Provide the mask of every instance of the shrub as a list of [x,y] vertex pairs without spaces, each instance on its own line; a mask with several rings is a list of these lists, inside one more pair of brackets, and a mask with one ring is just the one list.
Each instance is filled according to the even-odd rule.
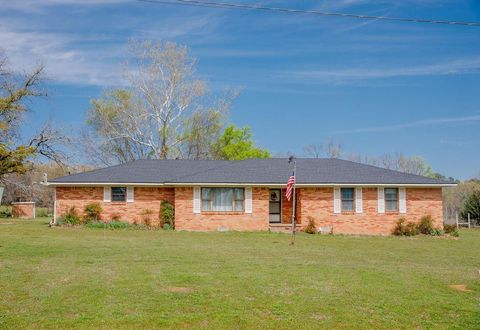
[[432,235],[434,234],[433,221],[432,217],[430,215],[426,215],[421,218],[418,226],[418,230],[421,234],[428,235]]
[[418,234],[418,227],[416,223],[412,222],[407,222],[405,218],[400,218],[397,222],[395,227],[393,231],[393,234],[399,236],[413,236]]
[[103,210],[100,204],[98,203],[90,203],[85,206],[84,211],[86,216],[85,216],[87,221],[96,221],[100,220],[100,217],[101,213]]
[[432,230],[431,235],[434,236],[443,236],[445,234],[444,230],[443,230],[439,228],[435,228],[433,229]]
[[63,216],[63,221],[67,224],[72,225],[76,225],[81,223],[82,222],[80,217],[77,212],[75,206],[71,206]]
[[418,225],[414,222],[410,222],[412,221],[406,223],[405,230],[406,228],[404,235],[407,236],[414,236],[418,234],[419,234]]
[[304,231],[309,234],[315,234],[317,233],[317,229],[313,217],[309,216],[311,217],[308,217],[308,223]]
[[173,229],[170,224],[166,223],[164,224],[163,224],[162,228],[165,230],[171,230]]
[[8,218],[12,217],[12,211],[11,207],[7,206],[0,206],[0,218]]
[[161,202],[161,211],[160,209],[161,217],[161,224],[164,229],[166,229],[165,226],[168,225],[169,229],[174,229],[175,227],[175,221],[174,206],[168,201],[165,200]]
[[452,233],[453,231],[457,230],[456,225],[450,224],[444,224],[444,232],[448,234]]
[[450,231],[450,235],[454,237],[459,237],[459,232],[457,228],[455,228],[451,233]]
[[464,220],[468,218],[468,214],[470,214],[471,219],[480,219],[480,190],[477,190],[472,193],[465,201],[462,209],[461,216]]

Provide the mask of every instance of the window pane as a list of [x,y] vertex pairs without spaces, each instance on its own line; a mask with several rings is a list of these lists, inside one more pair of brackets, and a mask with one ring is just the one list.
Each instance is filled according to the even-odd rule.
[[270,202],[269,205],[269,213],[280,213],[280,203],[272,202]]
[[384,192],[385,194],[385,200],[397,201],[396,200],[398,199],[398,189],[396,188],[385,188]]
[[126,187],[112,187],[111,190],[111,195],[112,201],[125,201],[126,199]]
[[208,201],[203,200],[202,203],[202,210],[207,211],[211,211],[211,201],[208,200]]
[[244,210],[244,206],[243,201],[236,201],[235,206],[235,211],[242,211]]
[[343,200],[353,200],[354,198],[354,189],[352,188],[341,188],[342,201]]
[[352,211],[354,210],[353,206],[354,208],[354,202],[352,201],[342,201],[342,211]]
[[231,188],[216,188],[212,191],[214,192],[213,211],[232,211],[233,209],[233,204],[232,206],[233,201],[232,196],[233,198],[233,189]]
[[397,201],[387,201],[385,202],[386,210],[387,211],[397,211],[398,209],[398,205]]
[[243,201],[244,199],[244,189],[242,188],[235,188],[235,199],[238,200]]
[[341,188],[341,205],[342,211],[346,211],[349,212],[354,210],[354,189],[352,188]]
[[202,188],[202,200],[210,200],[211,198],[211,189],[209,188]]

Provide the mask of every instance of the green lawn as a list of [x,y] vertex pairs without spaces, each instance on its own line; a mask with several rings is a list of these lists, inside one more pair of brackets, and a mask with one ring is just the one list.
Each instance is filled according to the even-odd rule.
[[[46,220],[22,220],[0,219],[0,328],[218,328],[294,329],[299,328],[480,328],[480,231],[463,230],[459,240],[430,237],[401,238],[385,237],[313,236],[299,234],[295,247],[289,246],[289,236],[285,234],[263,233],[203,233],[71,228],[48,228]],[[453,290],[449,285],[466,285],[468,291]]]

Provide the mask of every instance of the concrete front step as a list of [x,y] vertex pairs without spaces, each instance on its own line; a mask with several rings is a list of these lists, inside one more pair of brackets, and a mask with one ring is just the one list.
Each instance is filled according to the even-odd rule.
[[[287,232],[287,233],[292,231],[292,225],[290,224],[270,224],[269,226],[269,230],[272,232]],[[300,227],[297,223],[296,230],[297,232],[300,231]]]

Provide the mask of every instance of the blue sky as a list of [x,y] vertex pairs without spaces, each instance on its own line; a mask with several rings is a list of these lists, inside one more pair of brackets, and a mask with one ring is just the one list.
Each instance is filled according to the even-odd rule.
[[[129,38],[168,40],[187,45],[198,60],[198,74],[208,81],[213,92],[219,92],[227,88],[241,88],[241,93],[231,109],[231,119],[236,125],[251,125],[258,144],[275,152],[294,152],[301,155],[303,146],[332,138],[343,145],[346,153],[359,153],[371,156],[399,152],[409,155],[422,155],[438,172],[464,179],[480,174],[480,28],[345,19],[206,8],[200,8],[143,3],[130,0],[27,0],[15,2],[3,0],[0,16],[0,44],[16,69],[27,70],[39,62],[46,64],[49,98],[32,104],[33,112],[24,128],[25,132],[36,129],[44,119],[52,118],[73,132],[83,126],[90,99],[97,97],[105,90],[120,83],[119,69],[124,59]],[[452,20],[480,21],[480,1],[426,0],[251,1],[236,2],[364,14]]]

